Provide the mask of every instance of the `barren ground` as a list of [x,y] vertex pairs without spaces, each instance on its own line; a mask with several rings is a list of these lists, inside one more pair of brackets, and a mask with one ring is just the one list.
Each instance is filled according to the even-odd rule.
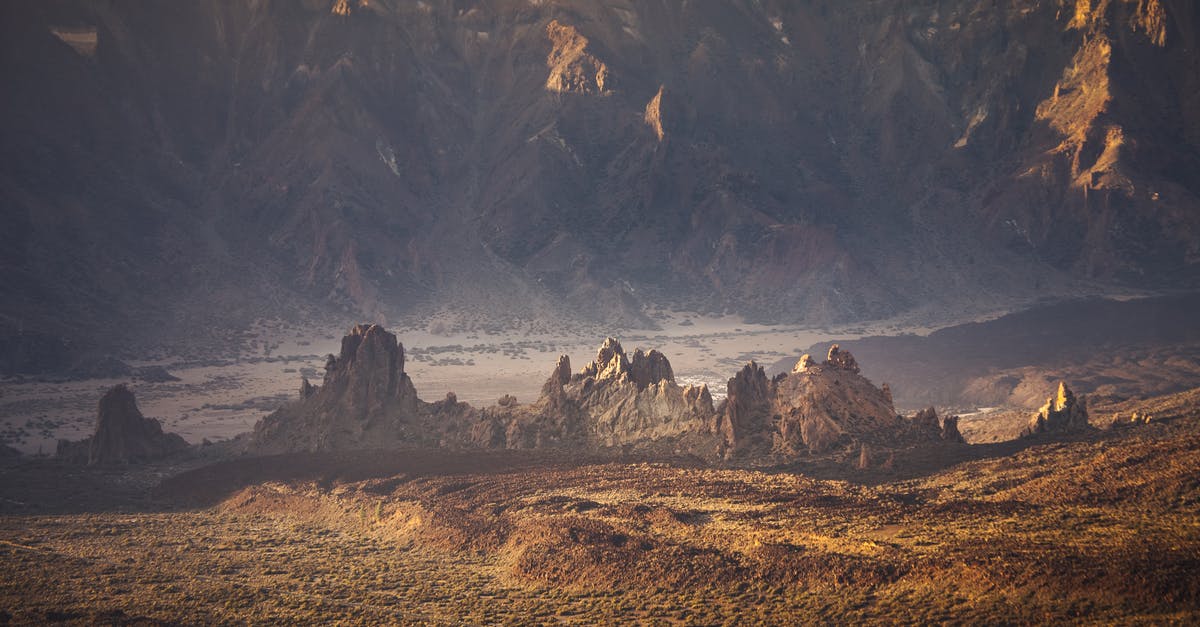
[[[139,476],[74,471],[38,459],[0,469],[0,610],[18,623],[152,620],[194,622],[303,622],[317,616],[355,622],[403,621],[430,624],[648,622],[662,624],[862,622],[899,623],[1194,622],[1200,609],[1200,391],[1123,406],[1155,414],[1152,424],[1067,439],[966,447],[950,457],[899,456],[895,470],[858,470],[838,455],[792,468],[700,468],[687,460],[569,459],[553,453],[402,451],[239,459],[185,471],[179,467],[147,469]],[[61,495],[75,489],[81,499],[63,502]]]

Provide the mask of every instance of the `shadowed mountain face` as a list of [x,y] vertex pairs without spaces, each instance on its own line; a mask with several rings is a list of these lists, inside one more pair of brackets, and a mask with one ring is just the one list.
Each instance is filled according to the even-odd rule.
[[951,307],[1106,284],[1173,286],[1195,282],[1200,254],[1200,56],[1195,54],[1200,17],[1192,3],[1162,0],[791,2],[458,1],[310,0],[303,2],[9,2],[0,7],[0,138],[0,342],[7,371],[34,368],[60,350],[54,342],[133,320],[166,336],[209,320],[236,322],[294,310],[295,303],[381,319],[437,306],[483,311],[514,320],[533,312],[618,323],[637,320],[644,303],[736,312],[774,321],[872,319],[920,307]]

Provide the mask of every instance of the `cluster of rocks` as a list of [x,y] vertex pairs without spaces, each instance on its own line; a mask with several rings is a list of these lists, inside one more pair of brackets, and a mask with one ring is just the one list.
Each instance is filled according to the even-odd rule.
[[268,415],[255,426],[253,440],[255,448],[263,453],[302,450],[327,450],[388,445],[407,438],[424,442],[422,430],[411,428],[426,407],[418,397],[411,379],[405,372],[405,350],[395,336],[379,325],[356,325],[343,339],[339,354],[328,358],[323,382],[318,386],[303,378],[298,400]]
[[[255,427],[249,446],[256,453],[409,446],[414,447],[619,449],[695,455],[707,459],[787,459],[835,451],[857,452],[859,468],[891,467],[897,447],[964,444],[956,416],[940,417],[932,406],[908,417],[897,415],[887,383],[878,388],[863,376],[854,357],[834,344],[823,363],[803,355],[790,372],[768,377],[762,367],[751,361],[726,382],[727,397],[716,407],[707,386],[677,385],[669,359],[657,350],[626,352],[617,339],[607,338],[593,360],[575,373],[567,355],[560,356],[536,401],[525,405],[507,394],[491,407],[480,409],[459,401],[453,393],[434,403],[422,402],[405,370],[405,349],[395,336],[378,325],[357,325],[343,339],[339,355],[330,355],[320,386],[303,377],[297,399],[265,417]],[[188,444],[177,434],[164,433],[158,420],[143,417],[130,390],[119,384],[100,399],[96,434],[81,442],[59,441],[58,456],[89,465],[149,461],[186,449]],[[1061,383],[1054,397],[1049,398],[1022,435],[1088,429],[1086,404]],[[1150,420],[1134,414],[1132,423]]]
[[189,444],[178,434],[164,432],[158,419],[144,417],[137,405],[135,395],[124,385],[117,385],[107,391],[99,401],[95,435],[81,441],[59,440],[57,447],[57,456],[69,462],[100,465],[140,463],[156,460],[187,449]]
[[1110,427],[1119,428],[1149,424],[1154,421],[1153,415],[1149,413],[1144,413],[1137,411],[1133,411],[1130,415],[1124,416],[1118,413],[1114,415]]
[[569,356],[560,356],[537,401],[527,406],[513,404],[485,410],[482,421],[476,426],[473,444],[517,448],[535,448],[550,445],[568,445],[588,448],[605,447],[641,447],[663,445],[680,445],[680,439],[689,441],[684,448],[690,452],[704,448],[704,441],[712,442],[715,412],[712,397],[706,386],[680,386],[675,381],[672,367],[666,357],[656,350],[645,352],[638,348],[630,357],[616,339],[608,337],[598,351],[596,358],[577,373],[572,373]]
[[879,449],[926,443],[962,443],[955,416],[941,420],[931,408],[909,419],[896,414],[889,390],[878,388],[861,375],[853,355],[834,346],[822,364],[805,355],[790,373],[768,378],[763,368],[752,361],[727,382],[727,398],[717,407],[707,386],[679,386],[668,358],[657,350],[627,352],[615,338],[606,339],[591,362],[575,372],[567,355],[560,356],[535,401],[523,405],[507,394],[491,407],[480,409],[458,401],[453,394],[430,404],[419,399],[404,369],[404,349],[394,336],[377,326],[359,325],[344,339],[341,354],[330,358],[324,381],[319,387],[303,380],[298,399],[262,420],[255,429],[252,447],[261,452],[404,446],[429,446],[521,449],[555,447],[583,450],[614,449],[688,454],[710,459],[790,458],[868,444]]
[[726,400],[718,410],[722,456],[727,458],[768,455],[792,457],[807,453],[821,453],[858,443],[876,445],[881,448],[933,442],[964,442],[957,428],[957,416],[940,421],[932,408],[924,410],[911,419],[896,415],[890,389],[876,387],[862,375],[853,356],[834,344],[823,363],[818,364],[810,355],[803,355],[790,372],[769,379],[761,366],[751,362],[728,382]]
[[1044,433],[1062,433],[1083,431],[1091,429],[1085,399],[1079,398],[1070,390],[1065,382],[1060,382],[1054,396],[1048,398],[1046,402],[1032,418],[1027,426],[1021,433],[1021,437],[1029,437]]

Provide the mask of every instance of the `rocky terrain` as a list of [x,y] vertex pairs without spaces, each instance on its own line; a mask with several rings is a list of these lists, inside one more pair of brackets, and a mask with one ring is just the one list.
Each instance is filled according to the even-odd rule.
[[158,419],[144,417],[138,407],[134,394],[123,384],[110,389],[99,401],[95,433],[87,439],[73,442],[60,439],[57,449],[57,457],[70,462],[87,464],[91,466],[150,462],[188,449],[188,443],[177,434],[164,432]]
[[[689,460],[600,459],[548,451],[354,451],[237,459],[190,470],[160,466],[118,476],[35,461],[0,468],[0,610],[13,622],[308,622],[321,615],[365,622],[475,623],[542,622],[810,623],[1013,622],[1192,623],[1200,610],[1200,535],[1195,524],[1200,503],[1194,472],[1200,447],[1200,393],[1190,392],[1102,408],[1123,415],[1153,415],[1148,424],[958,448],[935,464],[918,452],[896,454],[893,466],[858,469],[853,460],[831,460],[781,471],[702,467]],[[81,489],[79,501],[60,498]]]
[[263,419],[255,428],[249,450],[257,454],[290,451],[319,451],[385,447],[421,447],[537,449],[552,448],[592,452],[607,450],[694,456],[703,459],[781,460],[867,445],[888,449],[926,443],[961,442],[952,421],[944,425],[931,410],[908,419],[896,414],[888,389],[879,389],[861,375],[853,355],[834,346],[820,365],[805,355],[791,372],[768,380],[763,369],[752,361],[728,381],[726,399],[716,408],[707,386],[677,385],[669,359],[659,351],[638,349],[629,357],[617,339],[607,338],[593,361],[574,373],[568,356],[561,356],[536,401],[524,405],[507,393],[493,406],[481,410],[459,401],[453,393],[434,403],[423,402],[405,371],[404,346],[380,325],[360,324],[343,338],[340,355],[329,357],[322,385],[301,380],[299,398]]
[[533,318],[602,320],[607,325],[644,324],[647,303],[691,311],[731,311],[775,322],[871,320],[902,312],[992,311],[1039,294],[1059,298],[1131,285],[1148,290],[1197,284],[1197,216],[1197,11],[1190,3],[1161,0],[973,0],[861,3],[768,1],[631,3],[620,0],[449,2],[307,0],[300,2],[95,3],[81,0],[5,2],[2,10],[0,141],[0,366],[5,372],[68,371],[79,353],[135,355],[149,346],[171,346],[181,355],[198,345],[230,343],[256,318],[394,320],[438,311],[485,312],[455,324],[511,327]]

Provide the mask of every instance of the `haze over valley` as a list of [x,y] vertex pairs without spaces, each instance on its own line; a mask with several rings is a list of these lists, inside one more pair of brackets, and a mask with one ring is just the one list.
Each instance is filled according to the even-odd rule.
[[1200,315],[1200,8],[1181,0],[657,0],[187,0],[13,0],[0,9],[0,623],[394,623],[407,624],[1194,623],[1200,608]]

